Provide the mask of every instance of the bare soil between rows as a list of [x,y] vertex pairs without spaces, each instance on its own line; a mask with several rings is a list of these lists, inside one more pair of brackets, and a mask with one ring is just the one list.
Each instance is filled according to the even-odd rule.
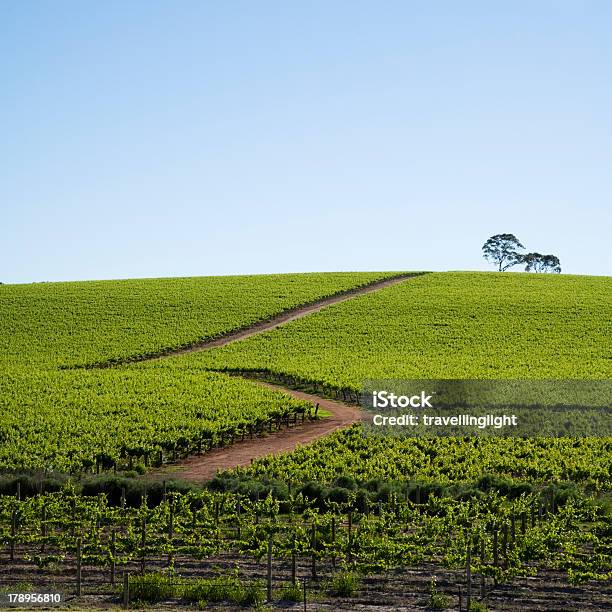
[[[363,576],[353,597],[332,597],[326,585],[335,571],[328,562],[319,564],[319,581],[311,581],[309,559],[300,557],[297,563],[297,578],[307,580],[307,612],[338,610],[372,612],[384,612],[430,610],[429,603],[430,580],[435,577],[438,591],[449,598],[448,610],[459,610],[461,596],[462,610],[466,610],[466,587],[464,571],[449,569],[430,562],[415,568],[400,568]],[[612,582],[590,582],[577,586],[570,585],[564,575],[556,570],[540,568],[535,576],[514,578],[511,583],[494,586],[489,579],[486,584],[483,603],[490,612],[592,612],[612,609]],[[120,609],[122,576],[124,570],[133,575],[139,574],[139,564],[135,562],[119,569],[115,586],[109,585],[109,571],[85,566],[82,573],[83,584],[81,597],[75,595],[75,567],[73,558],[55,570],[40,570],[23,559],[25,550],[18,549],[18,561],[8,565],[5,552],[0,552],[0,586],[5,590],[19,590],[18,583],[30,583],[33,591],[62,593],[61,606],[43,609]],[[177,580],[226,576],[238,568],[242,579],[258,581],[264,590],[266,575],[266,559],[258,561],[250,555],[233,551],[219,554],[201,561],[177,556],[175,568]],[[280,588],[289,582],[291,574],[289,559],[274,559],[272,566],[273,599],[268,609],[303,610],[303,604],[280,600]],[[131,605],[132,610],[151,610],[194,609],[194,605],[175,600],[157,604]],[[148,558],[146,571],[163,571],[168,569],[165,557]],[[241,609],[236,606],[220,603],[210,605],[211,609],[221,611]],[[472,599],[481,600],[478,577],[473,577]]]
[[150,473],[152,477],[163,478],[177,477],[182,479],[200,483],[212,479],[218,472],[240,466],[249,466],[254,459],[292,451],[299,446],[306,445],[335,431],[348,427],[361,420],[362,413],[358,407],[265,382],[257,381],[257,383],[285,393],[297,399],[310,402],[314,405],[319,404],[319,409],[329,412],[330,416],[315,420],[308,420],[291,428],[273,432],[264,436],[237,442],[227,447],[212,449],[201,455],[194,455],[182,460],[168,464]]

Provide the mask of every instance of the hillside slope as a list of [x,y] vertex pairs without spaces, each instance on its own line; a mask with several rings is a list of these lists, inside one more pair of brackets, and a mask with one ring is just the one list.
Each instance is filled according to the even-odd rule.
[[339,387],[360,388],[363,380],[375,378],[466,378],[597,379],[612,378],[612,364],[609,339],[612,332],[612,277],[601,277],[496,273],[432,273],[392,287],[330,307],[319,313],[275,330],[196,357],[203,363],[214,368],[267,370]]

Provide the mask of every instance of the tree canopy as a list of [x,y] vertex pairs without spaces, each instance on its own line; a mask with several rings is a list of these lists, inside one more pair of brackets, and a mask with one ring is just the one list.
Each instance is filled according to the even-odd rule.
[[488,261],[498,266],[498,271],[505,271],[511,267],[522,262],[522,258],[518,251],[525,248],[513,234],[504,233],[506,234],[498,234],[491,237],[486,241],[482,248],[484,258]]
[[535,252],[526,254],[522,258],[522,263],[526,264],[524,271],[561,273],[561,267],[559,258],[551,254],[545,255]]

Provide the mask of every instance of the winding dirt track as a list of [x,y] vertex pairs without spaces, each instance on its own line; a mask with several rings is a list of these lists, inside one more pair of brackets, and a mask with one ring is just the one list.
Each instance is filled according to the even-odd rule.
[[[176,477],[197,482],[209,481],[219,471],[241,466],[248,466],[253,459],[294,450],[299,445],[306,445],[336,430],[348,427],[361,419],[362,413],[355,406],[259,381],[251,381],[286,393],[295,398],[317,404],[330,413],[329,417],[314,421],[307,421],[292,428],[270,433],[264,436],[235,443],[227,447],[214,449],[201,455],[195,455],[188,458],[165,466],[150,474],[155,477],[164,478]],[[149,360],[160,359],[222,346],[276,328],[289,322],[319,311],[330,305],[341,302],[406,281],[419,274],[403,274],[319,300],[313,303],[284,312],[270,319],[231,333],[217,339],[204,341],[182,348],[142,357],[138,360]],[[99,367],[106,367],[105,363]]]
[[294,450],[299,445],[305,445],[332,432],[349,426],[360,420],[361,412],[358,407],[263,382],[255,382],[286,393],[297,399],[309,401],[330,412],[331,416],[313,421],[307,421],[294,427],[273,432],[264,436],[235,443],[227,447],[214,449],[201,455],[195,455],[181,461],[165,466],[152,474],[157,477],[175,477],[196,482],[201,482],[212,479],[218,471],[241,466],[248,466],[253,459]]
[[154,360],[186,354],[223,346],[236,341],[244,339],[263,332],[275,329],[280,326],[313,313],[318,312],[328,306],[338,303],[403,282],[410,278],[426,274],[426,272],[417,272],[415,273],[400,273],[392,277],[376,281],[363,286],[343,291],[307,304],[286,310],[265,320],[222,335],[216,338],[198,341],[183,347],[168,349],[124,359],[91,364],[83,367],[91,369],[97,369],[110,368],[129,363]]
[[313,313],[317,312],[330,305],[338,303],[403,282],[417,275],[412,273],[396,276],[378,281],[321,299],[306,305],[285,311],[265,321],[260,322],[243,329],[227,334],[215,339],[203,341],[187,347],[173,350],[156,356],[150,358],[158,358],[178,355],[222,346],[267,331],[272,330],[280,326]]

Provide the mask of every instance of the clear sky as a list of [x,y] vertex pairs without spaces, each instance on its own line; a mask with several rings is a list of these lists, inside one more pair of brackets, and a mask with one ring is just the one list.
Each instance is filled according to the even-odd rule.
[[0,5],[0,198],[2,214],[0,282],[334,270],[493,269],[481,259],[481,245],[491,234],[514,232],[529,250],[557,254],[567,273],[611,274],[612,147],[612,2],[545,0],[504,2],[311,0],[121,1],[1,0]]

